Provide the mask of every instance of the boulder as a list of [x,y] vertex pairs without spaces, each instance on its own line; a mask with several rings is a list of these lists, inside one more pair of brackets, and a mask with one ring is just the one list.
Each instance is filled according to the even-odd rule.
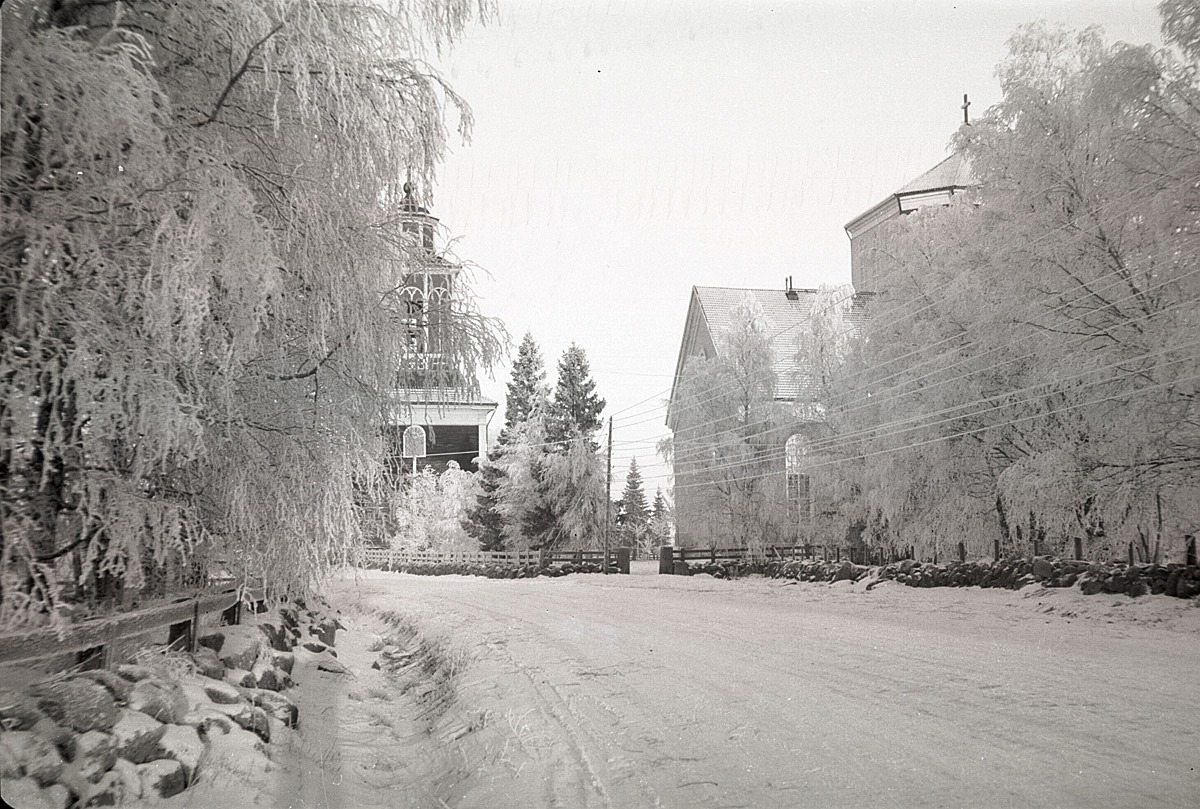
[[[121,770],[111,770],[102,774],[97,782],[88,793],[85,803],[88,807],[99,806],[122,806],[135,801],[141,797],[141,788],[140,779],[136,772],[136,766],[122,759],[117,760],[122,766]],[[133,768],[132,783],[129,776],[124,768]]]
[[0,777],[7,779],[21,779],[27,777],[33,779],[38,785],[47,786],[57,781],[62,773],[64,766],[63,758],[56,747],[45,739],[32,731],[10,731],[0,735]]
[[282,722],[285,726],[295,729],[298,725],[299,716],[297,707],[289,698],[282,694],[267,690],[259,690],[253,696],[254,704],[263,709],[266,713]]
[[32,778],[9,779],[5,777],[0,785],[0,789],[6,805],[23,809],[66,809],[70,801],[69,791],[59,783],[44,789]]
[[89,680],[75,678],[39,683],[30,690],[37,699],[39,707],[46,715],[80,733],[92,730],[108,730],[117,719],[119,709],[107,688]]
[[1055,570],[1054,565],[1050,559],[1038,556],[1033,560],[1032,569],[1032,573],[1035,579],[1039,581],[1045,581],[1055,577]]
[[132,682],[136,682],[157,676],[157,671],[148,666],[137,664],[123,664],[117,667],[117,671],[118,675],[127,680]]
[[6,731],[23,730],[31,729],[44,715],[39,709],[34,696],[21,692],[0,692],[0,728]]
[[47,717],[42,717],[30,730],[55,746],[65,759],[72,759],[75,754],[76,736],[70,730],[55,722]]
[[294,669],[295,661],[295,655],[290,652],[275,652],[272,656],[274,665],[285,673],[291,675]]
[[198,672],[205,677],[218,680],[223,678],[226,670],[214,651],[207,647],[199,647],[193,656]]
[[252,688],[257,687],[254,675],[249,671],[241,669],[227,669],[223,682],[238,687]]
[[259,619],[255,625],[266,639],[271,649],[282,652],[288,651],[295,645],[293,633],[283,624],[282,620],[273,621],[269,619]]
[[214,655],[220,652],[224,642],[224,635],[223,631],[213,630],[204,633],[197,638],[197,643],[198,647],[209,649]]
[[217,710],[214,705],[207,704],[198,707],[185,716],[182,723],[195,728],[200,737],[207,740],[216,735],[223,735],[228,733],[237,726],[228,715]]
[[317,667],[319,670],[337,674],[351,674],[350,670],[336,658],[328,657],[318,662]]
[[169,798],[185,790],[189,783],[183,766],[179,761],[171,759],[159,759],[147,763],[136,765],[140,782],[140,791],[143,798]]
[[113,672],[105,669],[80,672],[80,677],[85,678],[104,686],[118,703],[126,703],[133,685],[129,681]]
[[72,763],[82,777],[93,783],[97,782],[103,774],[112,768],[118,758],[117,745],[114,735],[99,731],[89,731],[80,735],[76,741],[76,752]]
[[251,626],[227,626],[222,629],[223,641],[217,655],[221,662],[228,668],[250,670],[257,661],[265,646],[263,634]]
[[189,706],[186,695],[180,684],[167,680],[155,678],[139,680],[131,691],[128,705],[132,710],[139,711],[164,723],[177,723],[187,713]]
[[230,705],[212,704],[210,709],[225,714],[238,726],[254,733],[265,742],[269,743],[271,738],[270,727],[267,714],[261,708],[245,703],[237,705]]
[[139,711],[126,709],[112,729],[118,755],[135,764],[142,764],[156,757],[159,747],[159,743],[166,730],[166,726],[157,720]]
[[333,617],[325,617],[318,623],[316,623],[309,627],[309,634],[317,637],[320,641],[328,646],[334,646],[336,643],[336,632],[340,625]]
[[265,689],[272,691],[278,691],[281,687],[281,679],[278,675],[277,670],[273,666],[261,663],[255,665],[251,672],[254,677],[256,688]]
[[110,772],[119,776],[122,786],[125,798],[128,802],[141,798],[141,779],[137,768],[137,764],[124,758],[119,758]]
[[205,761],[205,767],[218,772],[252,776],[260,776],[272,770],[265,746],[259,737],[253,733],[234,726],[230,733],[212,735],[207,739],[208,751]]
[[165,757],[176,760],[184,766],[186,778],[190,781],[198,769],[199,763],[205,752],[205,746],[196,729],[187,725],[168,725],[160,743],[160,747]]
[[215,703],[228,704],[235,704],[243,701],[244,697],[237,687],[229,683],[225,682],[213,681],[214,682],[204,684],[203,689],[208,699]]
[[838,569],[834,574],[832,581],[849,580],[853,581],[855,577],[855,567],[851,562],[847,561],[842,563]]

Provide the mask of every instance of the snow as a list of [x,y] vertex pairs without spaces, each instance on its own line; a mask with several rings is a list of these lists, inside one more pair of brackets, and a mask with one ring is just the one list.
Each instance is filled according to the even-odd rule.
[[[275,753],[279,766],[237,805],[468,807],[709,807],[838,806],[955,807],[1183,806],[1200,786],[1200,714],[1195,697],[1200,678],[1200,607],[1164,597],[1084,596],[1073,590],[914,589],[891,583],[830,586],[756,579],[733,581],[655,575],[653,563],[635,564],[635,575],[513,580],[360,572],[332,583],[327,595],[345,613],[337,651],[350,676],[313,671],[313,661],[298,661],[301,729],[284,735]],[[390,630],[375,611],[392,609],[412,620],[423,636],[464,651],[470,661],[456,677],[457,694],[432,726],[420,721],[419,691],[370,668],[376,642]],[[209,806],[202,788],[182,805]]]

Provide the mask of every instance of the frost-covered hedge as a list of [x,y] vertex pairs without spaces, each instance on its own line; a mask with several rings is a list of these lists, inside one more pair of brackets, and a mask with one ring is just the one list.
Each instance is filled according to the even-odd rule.
[[1032,559],[1005,559],[994,562],[984,561],[937,564],[907,560],[873,568],[845,562],[813,561],[806,560],[744,564],[713,562],[686,564],[688,574],[707,573],[721,579],[755,572],[773,578],[820,582],[847,580],[857,581],[873,575],[879,580],[892,580],[914,587],[960,587],[973,586],[1018,589],[1035,582],[1048,587],[1077,587],[1085,594],[1127,594],[1134,597],[1150,594],[1160,594],[1181,598],[1190,598],[1200,595],[1200,567],[1179,564],[1157,565],[1129,565],[1122,562],[1100,563],[1037,557]]

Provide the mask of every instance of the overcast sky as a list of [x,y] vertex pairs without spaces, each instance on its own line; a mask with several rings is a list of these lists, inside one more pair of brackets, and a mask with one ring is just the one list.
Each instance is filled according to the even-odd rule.
[[[482,310],[503,320],[516,343],[530,330],[543,352],[551,381],[558,358],[572,341],[583,347],[614,422],[614,497],[619,495],[630,457],[642,466],[648,498],[668,479],[653,444],[666,433],[665,409],[692,285],[779,288],[789,274],[800,288],[849,282],[849,247],[845,223],[942,159],[962,116],[962,96],[969,93],[973,116],[1001,99],[994,72],[1019,24],[1043,18],[1076,29],[1099,23],[1111,40],[1161,43],[1154,2],[1131,0],[918,2],[603,0],[499,0],[498,18],[472,28],[439,62],[441,72],[472,107],[477,122],[469,145],[455,142],[434,191],[432,211],[458,240],[454,252],[490,272],[475,279]],[[507,365],[482,380],[484,391],[501,402],[490,429],[493,439],[502,425]]]

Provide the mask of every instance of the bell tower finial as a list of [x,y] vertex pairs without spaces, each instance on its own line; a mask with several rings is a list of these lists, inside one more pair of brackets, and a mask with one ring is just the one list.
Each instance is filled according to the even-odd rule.
[[963,103],[961,107],[963,114],[963,121],[964,125],[970,125],[968,109],[971,103],[969,100],[968,95],[964,93],[963,98]]

